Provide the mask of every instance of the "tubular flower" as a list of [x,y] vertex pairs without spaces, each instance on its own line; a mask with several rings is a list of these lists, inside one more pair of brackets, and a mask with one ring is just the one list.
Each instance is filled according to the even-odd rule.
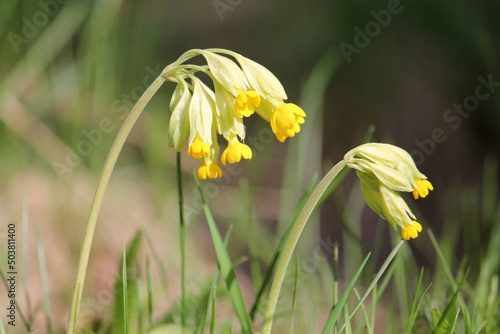
[[198,169],[197,175],[199,179],[205,180],[207,177],[211,179],[214,179],[218,177],[220,178],[222,175],[222,171],[220,167],[214,162],[208,159],[204,159],[202,166]]
[[193,158],[200,159],[204,156],[209,158],[210,150],[210,146],[203,141],[198,134],[196,136],[192,144],[189,146],[187,154],[193,157]]
[[231,163],[240,162],[241,158],[248,159],[252,159],[252,151],[249,146],[242,143],[237,139],[235,135],[234,135],[229,139],[228,146],[224,151],[221,157],[222,164],[225,166],[227,162]]
[[235,103],[235,110],[239,117],[247,117],[251,116],[254,112],[256,107],[260,106],[260,98],[258,93],[254,91],[243,91],[237,88],[236,87],[237,95]]
[[373,143],[369,143],[360,146],[348,152],[344,158],[348,167],[356,169],[361,182],[364,198],[370,208],[388,221],[396,230],[399,225],[404,240],[417,237],[422,230],[422,226],[417,222],[415,216],[397,191],[413,192],[415,198],[427,196],[428,192],[434,188],[423,174],[419,172],[409,154],[405,151],[393,145]]
[[[197,159],[201,159],[201,166],[197,172],[200,179],[221,177],[222,171],[218,165],[219,151],[217,144],[217,133],[228,140],[228,145],[221,157],[221,161],[224,165],[252,158],[252,149],[243,143],[245,135],[244,117],[249,117],[256,113],[270,123],[274,133],[281,142],[299,132],[306,115],[303,110],[293,104],[283,102],[287,96],[279,80],[263,66],[237,53],[222,49],[193,49],[180,56],[178,60],[166,67],[162,74],[164,78],[177,84],[170,102],[171,115],[168,134],[169,146],[180,152],[188,144],[187,154]],[[191,65],[186,62],[197,56],[204,56],[207,65]],[[198,77],[199,73],[209,76],[213,83],[213,89],[204,84]]]
[[418,199],[420,195],[420,197],[424,198],[429,194],[429,190],[431,191],[434,189],[431,183],[426,179],[422,179],[416,178],[415,180],[416,186],[412,192],[415,199]]
[[286,138],[293,137],[296,133],[300,132],[300,124],[304,124],[304,118],[306,115],[302,109],[294,104],[290,103],[280,103],[279,108],[276,108],[272,113],[270,117],[270,123],[273,131],[280,142],[284,142]]

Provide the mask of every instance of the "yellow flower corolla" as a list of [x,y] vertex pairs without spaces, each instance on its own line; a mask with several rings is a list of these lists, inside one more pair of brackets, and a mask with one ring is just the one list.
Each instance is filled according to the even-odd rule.
[[196,135],[196,136],[193,142],[188,148],[188,155],[194,157],[192,158],[200,159],[204,156],[209,158],[210,152],[210,146],[203,141],[199,135]]
[[220,178],[222,175],[222,171],[220,167],[215,163],[211,161],[209,161],[206,158],[202,165],[198,170],[197,175],[199,179],[205,180],[207,177],[211,179]]
[[[228,145],[221,157],[222,164],[233,163],[252,158],[252,149],[244,143],[245,133],[244,118],[257,114],[269,123],[278,140],[282,142],[298,133],[306,115],[300,107],[290,103],[283,103],[287,96],[279,80],[265,67],[237,53],[222,49],[194,49],[186,52],[176,61],[165,68],[163,75],[165,79],[177,84],[170,102],[171,114],[168,133],[169,145],[179,152],[183,150],[185,143],[188,143],[187,155],[201,160],[201,166],[198,170],[199,179],[222,177],[222,170],[217,164],[219,157],[219,149],[217,143],[217,135],[221,135],[228,140]],[[192,65],[185,62],[197,56],[204,56],[207,65]],[[198,78],[198,72],[212,80],[212,88]]]
[[412,192],[415,199],[418,199],[419,197],[424,198],[430,193],[428,192],[434,189],[431,183],[426,179],[415,178],[415,180],[416,186]]
[[256,107],[260,106],[260,98],[259,94],[255,91],[244,91],[240,89],[236,88],[237,96],[235,102],[235,110],[239,117],[250,117],[254,112]]
[[272,130],[275,134],[277,138],[280,142],[284,142],[286,138],[291,137],[300,132],[300,124],[304,124],[304,117],[306,117],[305,112],[301,108],[294,104],[290,103],[280,103],[279,108],[276,108],[272,113],[270,117],[270,122]]
[[413,225],[405,224],[405,228],[403,229],[402,230],[402,238],[405,240],[410,240],[410,238],[413,238],[414,239],[418,237],[418,233],[422,231],[422,225],[415,221],[412,221]]
[[415,198],[426,197],[433,187],[423,174],[419,172],[412,158],[406,151],[393,145],[374,143],[369,143],[360,146],[348,152],[344,158],[348,167],[355,169],[360,180],[365,200],[370,208],[388,221],[396,230],[399,225],[404,240],[409,240],[417,237],[422,230],[422,226],[418,222],[406,203],[397,192],[412,192]]
[[231,138],[226,149],[224,151],[221,157],[222,164],[225,166],[227,162],[232,163],[240,162],[241,158],[248,159],[252,159],[252,151],[250,147],[238,141],[239,140],[235,137]]

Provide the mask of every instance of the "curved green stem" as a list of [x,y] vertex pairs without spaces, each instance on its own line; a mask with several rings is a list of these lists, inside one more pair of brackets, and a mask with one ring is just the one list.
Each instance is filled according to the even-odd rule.
[[76,334],[78,316],[89,258],[94,234],[100,210],[106,189],[116,162],[123,146],[133,126],[147,104],[166,79],[163,73],[151,84],[138,101],[129,114],[117,135],[106,160],[99,180],[88,218],[77,271],[77,275],[74,286],[72,300],[68,322],[67,333]]
[[276,272],[270,291],[264,318],[264,323],[262,331],[262,334],[270,334],[274,316],[280,292],[285,276],[287,268],[299,238],[306,224],[309,217],[313,211],[321,197],[329,185],[335,178],[338,174],[345,166],[345,162],[342,160],[329,171],[314,190],[303,208],[294,225],[282,253],[277,267]]

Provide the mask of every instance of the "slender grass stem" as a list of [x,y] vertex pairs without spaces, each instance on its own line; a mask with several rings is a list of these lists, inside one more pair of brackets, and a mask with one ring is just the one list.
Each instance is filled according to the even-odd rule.
[[181,168],[181,157],[180,152],[177,152],[177,179],[178,195],[179,207],[180,229],[180,241],[181,263],[181,317],[182,327],[186,329],[186,304],[185,299],[186,295],[185,274],[186,265],[185,260],[185,225],[183,205],[182,177]]
[[80,256],[74,288],[68,322],[67,333],[76,334],[78,316],[89,259],[94,234],[100,210],[109,181],[116,162],[123,146],[132,128],[145,107],[149,101],[166,79],[162,74],[152,83],[140,98],[129,114],[117,135],[106,160],[99,180],[88,218],[82,246]]
[[325,176],[314,190],[297,219],[284,248],[277,267],[275,276],[271,287],[265,314],[262,334],[270,334],[274,316],[280,292],[285,276],[288,265],[299,238],[306,224],[309,217],[315,208],[322,195],[341,170],[345,167],[345,162],[342,160],[333,167]]

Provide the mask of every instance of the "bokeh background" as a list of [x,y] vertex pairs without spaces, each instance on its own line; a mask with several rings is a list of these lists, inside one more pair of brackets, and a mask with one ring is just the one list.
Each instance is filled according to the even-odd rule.
[[[103,162],[126,113],[162,69],[188,49],[218,47],[236,51],[266,66],[282,81],[291,102],[299,104],[308,115],[300,133],[283,144],[269,137],[269,124],[255,116],[246,121],[248,136],[255,139],[253,159],[239,164],[238,171],[217,182],[204,184],[210,204],[223,232],[231,223],[234,227],[230,249],[233,259],[251,255],[263,268],[306,188],[314,175],[321,176],[350,149],[360,144],[372,124],[375,128],[371,141],[389,142],[408,150],[436,188],[428,198],[410,203],[425,228],[448,240],[447,250],[454,255],[454,268],[466,257],[473,281],[478,275],[482,258],[498,222],[498,159],[500,152],[500,0],[458,1],[268,1],[228,0],[187,1],[75,0],[3,0],[0,4],[0,238],[5,239],[7,222],[16,222],[22,254],[28,259],[19,284],[21,306],[39,328],[47,325],[42,311],[43,275],[46,269],[53,329],[60,331],[65,325],[87,213]],[[172,84],[166,82],[141,115],[120,157],[105,200],[94,243],[85,292],[87,318],[82,323],[97,323],[109,319],[113,301],[110,291],[116,277],[123,245],[141,228],[148,237],[143,246],[145,257],[162,259],[166,274],[156,281],[161,297],[156,302],[155,317],[162,320],[178,303],[179,285],[178,224],[174,151],[167,148],[167,132]],[[300,252],[307,254],[326,239],[340,243],[340,274],[348,276],[377,239],[381,262],[391,248],[391,238],[395,233],[363,204],[355,176],[352,172],[335,194],[326,201],[305,232]],[[189,289],[195,294],[209,281],[216,259],[190,173],[199,163],[182,154],[188,224]],[[426,231],[409,244],[418,264],[432,271],[436,266]],[[248,263],[243,263],[237,277],[251,292],[253,271]],[[251,250],[246,242],[250,223],[262,247]],[[40,246],[45,250],[45,269],[39,267]],[[152,270],[161,272],[162,266],[152,260]],[[328,253],[326,268],[332,263]]]

